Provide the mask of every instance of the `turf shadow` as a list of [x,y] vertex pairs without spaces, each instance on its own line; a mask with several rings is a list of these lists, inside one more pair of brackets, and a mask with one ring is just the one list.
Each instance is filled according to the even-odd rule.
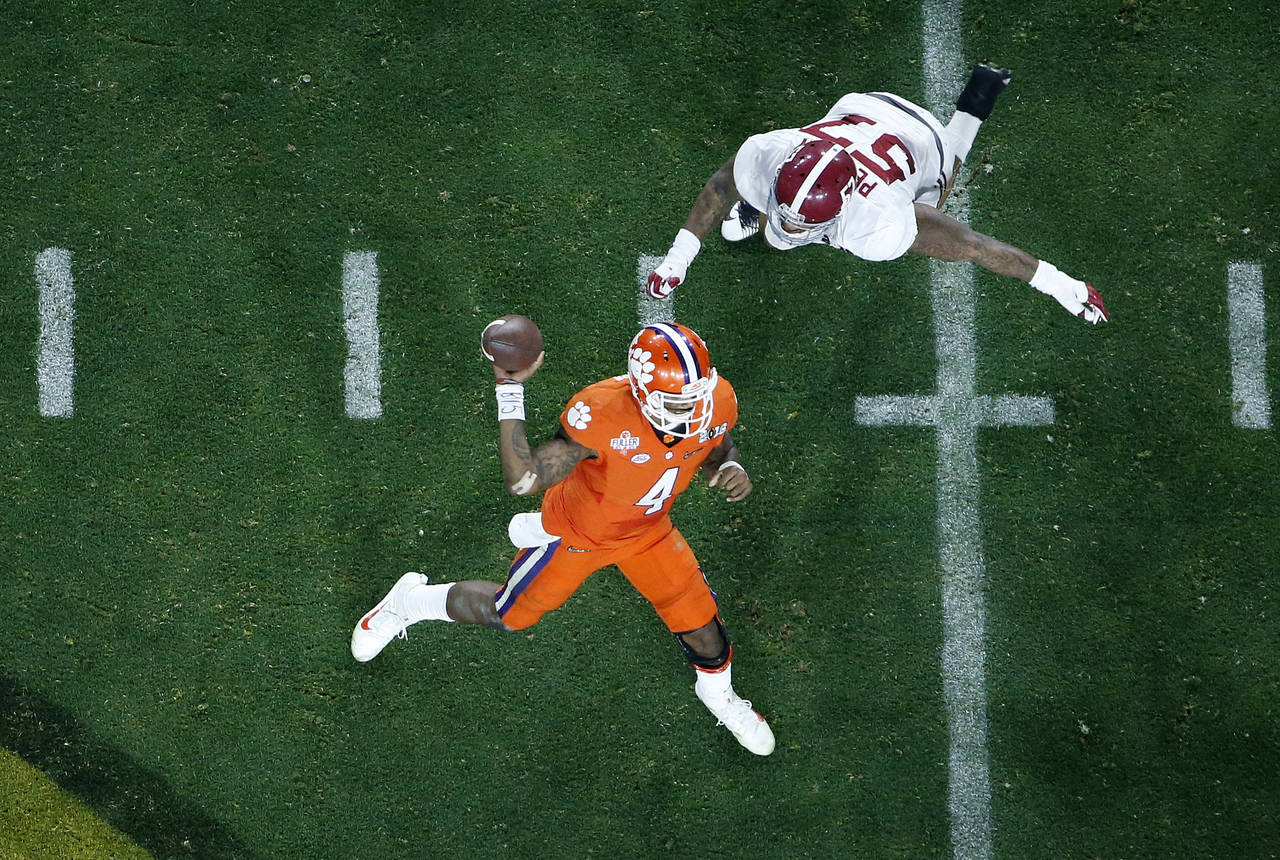
[[196,804],[176,793],[159,775],[143,767],[121,751],[91,734],[73,715],[10,678],[0,675],[0,744],[33,765],[157,858],[255,858],[253,852],[226,826],[205,814]]

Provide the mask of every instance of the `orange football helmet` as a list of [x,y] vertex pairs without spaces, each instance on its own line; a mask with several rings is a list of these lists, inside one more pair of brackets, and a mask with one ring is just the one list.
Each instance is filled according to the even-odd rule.
[[696,435],[710,428],[713,415],[713,394],[718,381],[717,371],[711,365],[709,352],[703,340],[688,327],[675,323],[658,323],[646,327],[635,336],[628,350],[628,376],[632,391],[645,417],[660,432],[683,438]]

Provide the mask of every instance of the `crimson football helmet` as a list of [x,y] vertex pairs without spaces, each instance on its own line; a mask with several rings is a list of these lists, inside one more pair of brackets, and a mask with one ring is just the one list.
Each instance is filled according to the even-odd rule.
[[809,140],[796,147],[781,165],[771,188],[767,208],[767,222],[766,237],[775,248],[786,250],[818,241],[838,216],[856,174],[854,160],[842,146],[828,140]]
[[632,391],[644,416],[660,432],[683,438],[690,437],[710,428],[713,415],[713,395],[719,376],[711,365],[709,351],[700,337],[688,327],[675,323],[658,323],[646,327],[635,336],[628,350],[628,377]]

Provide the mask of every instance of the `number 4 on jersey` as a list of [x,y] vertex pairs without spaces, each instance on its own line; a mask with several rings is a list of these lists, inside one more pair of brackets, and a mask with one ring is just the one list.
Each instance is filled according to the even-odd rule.
[[649,490],[634,505],[646,508],[644,515],[649,515],[657,513],[662,510],[667,500],[674,496],[674,487],[679,471],[679,467],[671,467],[666,470]]

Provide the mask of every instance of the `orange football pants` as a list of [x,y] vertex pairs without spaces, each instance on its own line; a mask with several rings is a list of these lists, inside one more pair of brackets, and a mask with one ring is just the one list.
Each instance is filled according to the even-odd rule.
[[560,607],[592,573],[610,564],[616,565],[631,583],[653,606],[671,633],[685,633],[705,625],[717,614],[716,600],[692,551],[678,529],[673,527],[660,541],[647,545],[642,540],[614,548],[582,548],[559,539],[547,545],[521,550],[514,559],[506,582],[494,597],[499,616],[510,629],[525,629],[536,624],[545,613]]

